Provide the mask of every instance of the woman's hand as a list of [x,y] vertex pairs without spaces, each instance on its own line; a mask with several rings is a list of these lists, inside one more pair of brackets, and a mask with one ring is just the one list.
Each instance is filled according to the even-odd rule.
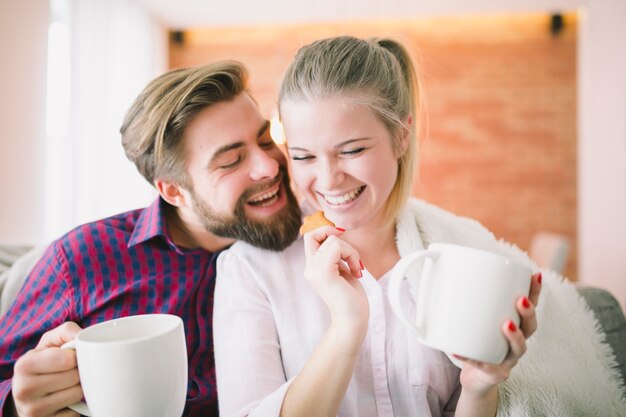
[[509,342],[510,347],[509,352],[502,363],[497,365],[485,363],[456,356],[464,365],[460,377],[464,393],[471,395],[484,396],[498,384],[507,379],[512,369],[526,351],[526,340],[533,334],[537,327],[535,309],[541,289],[541,273],[537,273],[532,276],[530,293],[528,297],[520,297],[516,302],[516,308],[521,318],[520,328],[511,319],[502,324],[501,330]]
[[347,330],[357,328],[365,332],[369,318],[369,309],[365,292],[358,279],[362,277],[362,263],[357,250],[340,238],[344,230],[329,226],[324,226],[311,231],[304,235],[305,254],[306,256],[305,277],[311,284],[330,310],[334,325],[339,325]]

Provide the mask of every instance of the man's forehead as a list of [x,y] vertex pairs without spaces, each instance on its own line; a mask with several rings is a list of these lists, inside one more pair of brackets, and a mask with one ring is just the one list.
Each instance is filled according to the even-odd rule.
[[230,100],[209,106],[199,112],[189,124],[185,130],[185,139],[192,148],[198,147],[216,149],[235,143],[255,140],[266,131],[270,123],[260,113],[256,104],[247,93],[243,93]]

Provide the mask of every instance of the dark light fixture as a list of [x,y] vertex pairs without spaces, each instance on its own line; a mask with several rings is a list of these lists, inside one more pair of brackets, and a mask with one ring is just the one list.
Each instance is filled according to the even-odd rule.
[[184,31],[176,30],[177,31],[172,31],[170,32],[171,40],[174,44],[183,46],[184,42],[185,35]]
[[563,31],[565,23],[564,20],[563,15],[559,13],[555,13],[550,16],[550,30],[551,34],[555,37],[559,35]]

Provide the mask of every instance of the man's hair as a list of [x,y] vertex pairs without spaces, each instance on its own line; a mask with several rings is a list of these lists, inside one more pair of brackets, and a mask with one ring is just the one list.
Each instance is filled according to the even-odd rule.
[[183,140],[184,130],[195,116],[208,106],[231,100],[239,94],[247,89],[248,76],[247,71],[241,63],[234,61],[220,61],[208,65],[174,70],[160,76],[149,83],[136,99],[127,113],[121,128],[122,142],[127,157],[134,163],[141,174],[153,186],[156,178],[175,182],[186,188],[190,187],[191,183],[186,173]]

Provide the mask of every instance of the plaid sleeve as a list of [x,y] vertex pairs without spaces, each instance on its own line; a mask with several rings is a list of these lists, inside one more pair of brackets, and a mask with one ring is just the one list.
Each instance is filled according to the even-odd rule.
[[10,391],[10,380],[13,374],[13,366],[17,359],[30,349],[34,348],[43,334],[68,320],[72,303],[72,290],[68,284],[68,261],[58,240],[48,248],[25,281],[14,303],[0,321],[0,405],[4,405],[6,397]]
[[5,410],[6,404],[6,400],[11,390],[11,379],[9,379],[0,382],[0,416],[8,416],[8,410]]

